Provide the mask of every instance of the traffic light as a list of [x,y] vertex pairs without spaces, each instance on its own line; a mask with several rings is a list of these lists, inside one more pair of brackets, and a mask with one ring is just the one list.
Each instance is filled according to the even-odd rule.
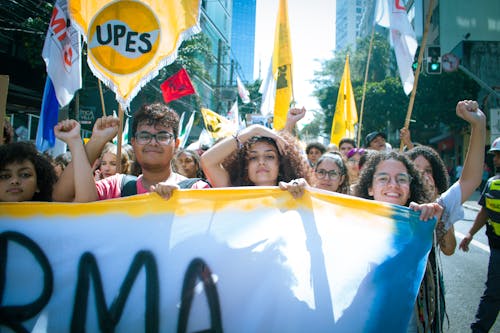
[[418,56],[420,52],[420,46],[418,46],[414,56],[414,61],[413,59],[412,67],[413,73],[415,73],[417,69],[418,65]]
[[440,46],[428,46],[426,50],[427,70],[427,74],[439,74],[442,72],[441,55],[441,51]]

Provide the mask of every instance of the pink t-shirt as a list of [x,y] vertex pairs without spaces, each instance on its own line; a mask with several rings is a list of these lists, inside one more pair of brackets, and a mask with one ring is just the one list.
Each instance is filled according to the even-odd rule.
[[[121,188],[124,175],[122,174],[117,174],[103,179],[96,182],[96,187],[98,195],[99,200],[103,200],[117,198],[121,198]],[[146,189],[143,185],[142,180],[142,173],[137,179],[136,185],[137,187],[137,194],[141,194],[148,193],[150,189]],[[193,185],[190,189],[202,189],[211,187],[207,183],[200,180]],[[178,183],[183,180],[188,179],[183,176],[173,172],[173,182]]]

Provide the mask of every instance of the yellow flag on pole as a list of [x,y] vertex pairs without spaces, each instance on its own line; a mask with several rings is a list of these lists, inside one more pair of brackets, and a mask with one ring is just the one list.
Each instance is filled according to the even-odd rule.
[[88,63],[93,73],[114,92],[119,103],[125,108],[145,84],[157,75],[160,69],[174,61],[177,55],[177,50],[182,41],[199,32],[200,0],[176,0],[166,1],[144,0],[69,0],[69,11],[73,22],[87,40]]
[[332,127],[330,142],[338,145],[340,140],[343,138],[355,138],[355,125],[358,121],[357,111],[350,77],[349,60],[349,56],[347,55],[343,74],[340,85]]
[[201,112],[204,120],[207,131],[209,132],[213,139],[217,139],[222,138],[233,135],[237,130],[236,126],[232,122],[226,118],[209,109],[201,108]]
[[272,70],[276,83],[276,91],[274,113],[274,123],[273,125],[275,130],[280,130],[284,128],[286,121],[286,116],[293,96],[292,77],[292,54],[288,14],[287,0],[280,0],[275,35],[275,40],[272,61]]

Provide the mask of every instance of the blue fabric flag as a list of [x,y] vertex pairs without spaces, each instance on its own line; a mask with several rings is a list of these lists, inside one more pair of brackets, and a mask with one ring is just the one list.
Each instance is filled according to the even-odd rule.
[[58,120],[59,105],[52,82],[49,77],[47,77],[45,86],[39,123],[37,131],[36,142],[37,149],[42,152],[54,146],[55,142],[54,126],[57,124]]

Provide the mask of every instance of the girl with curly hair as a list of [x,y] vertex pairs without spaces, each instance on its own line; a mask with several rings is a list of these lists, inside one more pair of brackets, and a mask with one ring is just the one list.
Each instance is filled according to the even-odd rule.
[[[444,283],[439,258],[436,254],[440,250],[446,255],[453,255],[456,245],[453,223],[463,218],[464,214],[462,204],[473,192],[481,182],[482,172],[481,166],[484,160],[485,115],[479,109],[476,101],[459,101],[456,110],[457,115],[471,125],[471,139],[465,160],[462,174],[459,180],[449,187],[449,178],[445,164],[437,152],[430,147],[418,145],[405,154],[414,162],[416,168],[422,173],[424,180],[431,191],[432,199],[443,207],[443,213],[436,226],[433,246],[429,255],[425,274],[419,292],[414,312],[410,322],[408,332],[442,332],[446,312],[444,290]],[[407,147],[412,145],[409,131],[405,133]]]
[[354,189],[354,194],[359,197],[373,200],[386,202],[403,206],[409,206],[411,202],[419,204],[427,203],[431,201],[431,195],[422,178],[419,172],[406,156],[401,153],[394,151],[385,152],[385,150],[372,155],[366,163],[360,175],[359,180]]
[[297,178],[309,179],[310,170],[295,139],[289,134],[285,132],[277,133],[261,125],[251,125],[232,137],[226,138],[213,146],[201,156],[201,164],[204,172],[213,187],[252,186],[277,186],[281,182],[288,182]]
[[1,145],[0,146],[0,201],[5,202],[40,201],[52,201],[52,195],[53,187],[57,179],[54,169],[49,159],[39,152],[33,144],[28,142],[15,142]]

